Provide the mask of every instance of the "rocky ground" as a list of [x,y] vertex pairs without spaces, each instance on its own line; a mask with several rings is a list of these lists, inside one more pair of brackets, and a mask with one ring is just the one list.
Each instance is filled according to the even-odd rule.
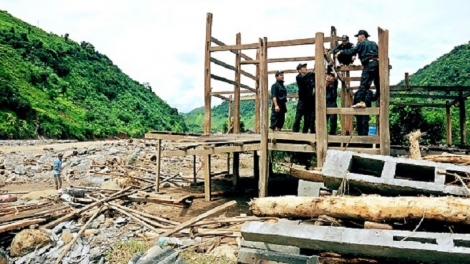
[[[143,183],[141,179],[150,183],[155,182],[154,163],[156,150],[155,141],[129,139],[122,140],[91,142],[62,141],[50,140],[0,141],[0,195],[7,193],[16,196],[18,200],[0,204],[0,213],[3,208],[34,206],[41,204],[66,204],[70,206],[84,206],[72,202],[71,198],[56,191],[51,171],[53,162],[59,152],[64,154],[63,189],[70,187],[82,187],[108,189],[124,189],[126,179],[134,179],[131,184]],[[98,216],[78,239],[62,263],[127,263],[128,260],[118,259],[110,254],[116,255],[116,245],[134,241],[139,245],[145,245],[145,249],[156,244],[158,235],[125,216],[107,209]],[[10,254],[9,263],[52,263],[61,253],[65,245],[73,239],[94,211],[90,211],[83,214],[81,218],[62,222],[51,229],[37,229],[38,225],[33,225],[22,231],[15,230],[1,234],[0,245],[0,264],[2,264],[2,252]],[[206,202],[202,199],[194,199],[190,207],[175,206],[166,204],[144,203],[131,203],[130,208],[177,222],[183,222],[229,200],[236,200],[239,204],[227,212],[223,217],[234,217],[248,213],[247,202],[256,192],[256,185],[247,181],[242,193],[217,198],[210,202]],[[196,168],[198,172],[197,183],[193,183],[193,156],[187,157],[163,157],[161,171],[164,177],[173,177],[162,184],[161,191],[168,195],[183,196],[192,193],[203,193],[201,160],[197,159]],[[235,263],[234,254],[237,242],[234,236],[227,236],[215,243],[211,250],[216,256],[220,250],[229,256],[225,263]],[[230,178],[222,174],[213,179],[213,191],[224,191],[231,190]],[[241,176],[252,176],[252,156],[248,154],[241,154]],[[213,155],[212,171],[223,171],[227,169],[226,156]],[[171,242],[190,248],[194,251],[199,247],[189,245],[202,238],[180,238]],[[188,259],[189,263],[200,263],[192,254]],[[215,244],[220,245],[225,248],[215,250]],[[160,247],[167,243],[160,240]],[[2,214],[0,214],[0,228],[2,224]],[[133,254],[140,250],[128,251]],[[163,147],[169,150],[170,144]],[[123,173],[128,176],[122,178]]]

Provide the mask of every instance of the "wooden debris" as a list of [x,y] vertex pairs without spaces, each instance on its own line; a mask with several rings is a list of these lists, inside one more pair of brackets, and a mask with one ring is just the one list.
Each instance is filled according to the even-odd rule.
[[443,153],[442,155],[429,155],[422,158],[425,160],[427,160],[435,162],[449,163],[460,164],[465,165],[470,164],[470,155],[459,155],[447,153]]
[[376,229],[391,230],[393,229],[391,225],[380,223],[373,222],[369,221],[365,221],[364,225],[364,229]]
[[45,222],[48,219],[44,218],[39,218],[35,219],[27,219],[16,221],[13,223],[8,224],[0,226],[0,233],[1,233],[18,229]]
[[417,131],[409,133],[407,136],[408,139],[410,144],[410,158],[413,159],[420,160],[422,159],[419,144],[419,140],[422,134],[421,134],[420,130],[417,130]]
[[321,171],[315,170],[311,171],[311,170],[298,169],[298,168],[291,167],[290,170],[290,175],[296,178],[308,181],[317,182],[323,182],[323,177],[321,173]]

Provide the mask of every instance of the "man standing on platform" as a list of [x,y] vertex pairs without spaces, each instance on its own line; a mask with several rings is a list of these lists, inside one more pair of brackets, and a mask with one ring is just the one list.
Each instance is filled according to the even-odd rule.
[[[353,44],[349,42],[349,38],[347,35],[343,35],[341,38],[342,43],[335,47],[331,52],[335,56],[339,51],[353,48]],[[355,59],[355,54],[340,54],[337,58],[340,64],[345,65],[349,65],[353,63]]]
[[[359,30],[358,34],[354,35],[358,38],[358,44],[350,49],[340,51],[334,56],[338,58],[341,54],[348,55],[353,55],[358,54],[364,68],[363,69],[361,77],[360,89],[354,94],[353,108],[361,108],[370,107],[372,101],[376,101],[380,95],[378,59],[378,45],[374,42],[367,39],[370,36],[366,30]],[[368,128],[369,116],[356,116],[358,135],[368,135]],[[374,83],[376,90],[375,96],[371,96],[369,92],[372,81]]]
[[[328,72],[326,78],[326,106],[329,108],[333,108],[333,107],[337,108],[337,97],[338,81],[335,76],[336,75],[332,72]],[[331,115],[327,115],[327,119],[329,122],[330,127],[330,131],[329,134],[332,135],[336,135],[337,127],[337,117],[336,113]]]
[[276,83],[273,84],[271,88],[272,105],[271,114],[271,124],[270,128],[274,131],[281,131],[285,121],[285,114],[287,111],[286,103],[287,101],[287,91],[284,85],[284,72],[278,70],[275,74],[276,79]]
[[298,101],[295,118],[293,126],[293,132],[300,132],[300,123],[303,117],[304,123],[302,133],[307,133],[310,128],[310,133],[315,133],[315,73],[307,71],[307,64],[300,63],[297,67],[299,73],[296,77],[298,88]]

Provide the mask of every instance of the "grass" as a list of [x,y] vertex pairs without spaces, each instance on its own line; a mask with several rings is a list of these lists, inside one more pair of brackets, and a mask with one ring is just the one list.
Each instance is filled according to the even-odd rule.
[[106,260],[111,264],[127,264],[131,257],[137,253],[147,251],[154,244],[149,241],[127,240],[128,241],[123,241],[116,243],[106,257]]

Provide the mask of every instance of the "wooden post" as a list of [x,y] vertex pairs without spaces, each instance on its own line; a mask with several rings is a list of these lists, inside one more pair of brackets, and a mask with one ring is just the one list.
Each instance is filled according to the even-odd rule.
[[[233,133],[235,134],[239,134],[240,132],[240,79],[241,75],[240,72],[241,68],[240,63],[241,57],[240,52],[241,54],[241,50],[237,50],[235,62],[235,66],[236,70],[235,75],[234,96],[234,112]],[[237,32],[236,37],[236,45],[240,45],[241,43],[241,34]]]
[[254,151],[253,156],[253,163],[254,175],[254,179],[256,183],[259,181],[259,172],[260,174],[259,167],[259,160],[258,151]]
[[450,146],[452,145],[452,135],[451,118],[451,106],[446,106],[446,135],[447,145]]
[[389,77],[389,60],[388,53],[389,31],[378,28],[379,38],[379,67],[380,89],[380,102],[379,117],[380,127],[379,131],[380,141],[380,151],[381,155],[390,155],[390,142],[389,119],[389,104],[390,100]]
[[[341,115],[342,134],[346,135],[350,135],[352,133],[353,129],[353,116],[351,115]],[[346,87],[342,86],[341,95],[341,107],[344,108],[351,107],[353,102],[352,94],[353,93],[346,88]],[[345,73],[345,77],[348,78],[350,77],[350,71],[346,71]],[[347,87],[352,87],[350,86],[350,82],[348,79],[346,82]]]
[[228,118],[227,129],[227,133],[231,133],[234,131],[230,128],[232,128],[232,116],[233,104],[232,95],[230,95],[229,98],[230,100],[228,102]]
[[[256,134],[260,133],[260,68],[259,64],[260,63],[256,64],[256,76],[255,87],[256,91],[255,108],[255,132]],[[257,51],[256,56],[256,60],[260,61],[259,51]]]
[[324,33],[317,32],[315,38],[315,71],[316,79],[315,83],[316,117],[316,145],[317,163],[317,167],[322,167],[325,160],[328,146],[327,139],[328,134],[327,133],[326,106],[326,85],[324,59]]
[[407,72],[405,72],[405,84],[407,89],[410,89],[409,78],[409,73]]
[[266,197],[268,194],[268,178],[269,174],[268,165],[269,160],[268,157],[268,132],[269,128],[268,107],[268,101],[267,58],[267,38],[265,37],[264,39],[260,39],[260,83],[260,122],[261,120],[260,129],[261,138],[260,147],[260,161],[259,166],[260,170],[259,189],[259,197]]
[[196,185],[197,181],[197,177],[196,162],[196,155],[193,155],[193,181]]
[[459,106],[459,117],[460,129],[460,133],[461,145],[466,145],[466,117],[465,100],[462,95],[462,92],[460,92],[459,97],[460,95]]
[[204,129],[204,134],[211,134],[211,73],[210,60],[211,54],[210,50],[211,46],[212,24],[212,14],[207,12],[206,23],[206,28],[205,51],[205,57],[204,80],[204,92],[205,90],[204,97],[205,108]]
[[234,189],[237,189],[238,187],[240,173],[239,175],[240,156],[240,153],[238,152],[234,152],[233,154],[233,158],[232,175],[232,181]]
[[211,201],[211,155],[209,154],[204,154],[204,161],[203,159],[204,165],[204,187],[205,197],[205,201]]
[[161,161],[162,143],[162,139],[158,139],[157,141],[158,143],[157,152],[156,169],[156,175],[155,190],[158,194],[159,191],[160,179],[161,172],[160,174],[161,165]]

